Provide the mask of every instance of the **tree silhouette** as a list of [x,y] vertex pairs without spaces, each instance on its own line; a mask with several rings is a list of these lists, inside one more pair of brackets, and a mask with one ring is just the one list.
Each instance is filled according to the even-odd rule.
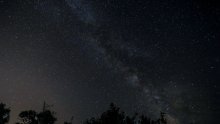
[[73,124],[70,122],[64,122],[64,124]]
[[49,111],[51,110],[46,110],[42,112],[41,111],[38,115],[38,118],[39,124],[54,124],[57,119],[54,115],[56,113]]
[[115,105],[116,104],[111,103],[109,109],[101,114],[100,118],[92,118],[86,121],[85,124],[134,124],[134,121],[136,117],[129,118],[131,117],[127,116],[126,116],[124,112],[119,110],[121,109]]
[[54,124],[57,119],[54,116],[54,112],[49,111],[51,110],[46,110],[42,112],[38,113],[32,110],[28,110],[30,111],[22,111],[19,115],[19,119],[21,122],[22,123],[17,122],[16,124]]
[[74,116],[72,116],[70,120],[70,122],[66,121],[65,120],[64,124],[72,124],[73,120],[74,120]]
[[116,107],[116,105],[112,103],[111,102],[110,106],[109,110],[108,110],[102,114],[100,118],[92,118],[86,121],[85,124],[123,124],[125,117],[125,116],[124,112],[121,112],[119,107]]
[[111,103],[110,105],[110,109],[105,112],[101,115],[101,119],[100,119],[102,123],[107,124],[123,124],[124,120],[125,117],[124,112],[121,112],[119,106],[118,108],[115,104]]
[[[97,118],[92,117],[91,119],[87,119],[84,123],[85,124],[167,124],[167,120],[166,113],[161,112],[160,114],[160,118],[155,121],[148,117],[142,114],[140,117],[138,113],[136,113],[132,116],[131,117],[127,115],[122,111],[121,111],[119,107],[118,107],[113,103],[111,103],[109,109],[101,114],[101,116]],[[54,116],[55,114],[55,112],[51,111],[47,108],[51,107],[44,102],[43,109],[43,111],[39,113],[33,110],[29,110],[20,112],[19,117],[20,122],[14,123],[17,124],[54,124],[57,120],[58,119]],[[4,124],[8,122],[9,120],[10,109],[5,107],[6,105],[2,103],[0,103],[0,124]],[[65,124],[72,124],[73,120],[73,116],[70,121],[71,122],[67,121],[63,123]]]
[[47,105],[44,101],[43,107],[43,111],[39,113],[36,112],[32,110],[24,111],[22,111],[19,115],[19,119],[21,122],[22,123],[17,122],[16,124],[54,124],[57,119],[54,115],[55,115],[55,112],[50,111],[49,108],[50,107],[52,106],[50,105],[51,106]]
[[101,119],[97,119],[93,117],[91,119],[87,119],[85,123],[86,124],[102,124],[100,120]]
[[138,116],[138,113],[135,113],[132,117],[126,116],[124,112],[119,110],[121,109],[114,104],[112,102],[110,105],[110,108],[102,114],[101,115],[99,118],[95,118],[93,117],[85,122],[85,124],[167,124],[166,118],[165,117],[165,113],[161,112],[161,117],[157,120],[155,121],[148,117],[142,114],[143,115]]
[[160,113],[160,119],[158,119],[158,123],[161,124],[167,124],[167,119],[166,121],[165,114],[167,113],[161,112]]
[[29,111],[22,111],[19,115],[19,120],[21,120],[21,124],[37,124],[38,122],[37,113],[36,112],[32,110],[27,110]]
[[140,118],[139,122],[140,120],[139,124],[151,124],[152,123],[151,119],[144,115],[142,115],[141,114]]
[[10,109],[8,108],[4,108],[7,106],[3,103],[0,103],[0,124],[4,124],[8,122],[10,117],[9,113],[10,115]]

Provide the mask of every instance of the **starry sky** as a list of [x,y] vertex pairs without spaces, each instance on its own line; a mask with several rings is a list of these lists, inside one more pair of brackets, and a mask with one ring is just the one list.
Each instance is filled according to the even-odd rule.
[[97,116],[107,109],[110,102],[114,102],[123,109],[126,113],[131,114],[135,112],[144,113],[153,118],[157,118],[160,111],[164,111],[173,119],[177,120],[179,124],[186,124],[192,122],[203,124],[215,123],[219,121],[220,109],[220,97],[219,84],[220,46],[219,42],[220,38],[220,6],[213,0],[206,1],[200,0],[171,0],[167,1],[163,0],[0,0],[0,102],[4,102],[12,109],[10,123],[16,122],[18,113],[23,110],[33,109],[41,112],[43,101],[53,105],[52,110],[56,111],[56,115],[59,123],[69,119],[74,115],[74,123],[80,123],[87,118]]

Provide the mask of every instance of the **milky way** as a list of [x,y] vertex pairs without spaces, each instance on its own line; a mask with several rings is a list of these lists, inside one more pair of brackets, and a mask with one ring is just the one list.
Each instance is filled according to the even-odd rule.
[[16,121],[19,112],[26,109],[33,109],[39,112],[42,108],[43,101],[55,105],[51,109],[57,112],[58,123],[68,120],[74,115],[74,123],[81,123],[81,121],[92,116],[96,116],[108,108],[109,102],[114,102],[130,115],[135,112],[144,113],[153,118],[158,118],[160,111],[166,112],[171,123],[177,123],[184,124],[192,122],[204,124],[211,123],[215,123],[220,120],[216,117],[220,114],[219,101],[219,65],[220,59],[219,54],[219,29],[220,11],[215,2],[178,1],[132,0],[96,0],[92,1],[86,0],[24,0],[20,1],[12,0],[0,0],[0,7],[0,86],[0,102],[3,102],[12,108],[11,123]]

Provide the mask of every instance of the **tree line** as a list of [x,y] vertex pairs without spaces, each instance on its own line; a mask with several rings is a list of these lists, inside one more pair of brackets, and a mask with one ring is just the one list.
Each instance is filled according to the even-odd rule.
[[[161,112],[160,114],[160,118],[155,120],[152,119],[143,114],[139,115],[140,114],[136,113],[132,116],[129,116],[124,113],[126,112],[121,111],[119,107],[118,107],[113,103],[111,103],[108,109],[104,112],[98,117],[93,117],[84,121],[83,124],[167,124],[167,119],[166,121],[165,113]],[[41,112],[37,112],[33,110],[29,110],[21,111],[18,116],[18,122],[14,123],[17,124],[56,124],[54,123],[58,120],[57,119],[55,116],[55,112],[50,110],[47,104],[45,103],[44,102],[43,109]],[[0,103],[0,124],[5,124],[9,122],[10,118],[10,108],[6,107],[6,104],[2,103]],[[73,121],[73,116],[70,122],[67,121],[63,123],[65,124],[73,124],[72,119]]]

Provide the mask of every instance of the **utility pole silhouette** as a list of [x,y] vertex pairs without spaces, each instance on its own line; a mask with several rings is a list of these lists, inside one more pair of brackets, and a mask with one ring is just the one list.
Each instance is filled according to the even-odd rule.
[[41,111],[38,115],[38,123],[41,124],[54,124],[57,119],[54,115],[55,115],[55,112],[51,111],[50,108],[51,107],[54,105],[49,105],[44,101],[43,105],[42,112]]
[[53,107],[53,105],[49,105],[45,103],[47,102],[44,101],[43,106],[43,112],[44,112],[51,107]]
[[71,124],[73,124],[74,116],[72,116],[71,119],[70,123],[71,121]]

